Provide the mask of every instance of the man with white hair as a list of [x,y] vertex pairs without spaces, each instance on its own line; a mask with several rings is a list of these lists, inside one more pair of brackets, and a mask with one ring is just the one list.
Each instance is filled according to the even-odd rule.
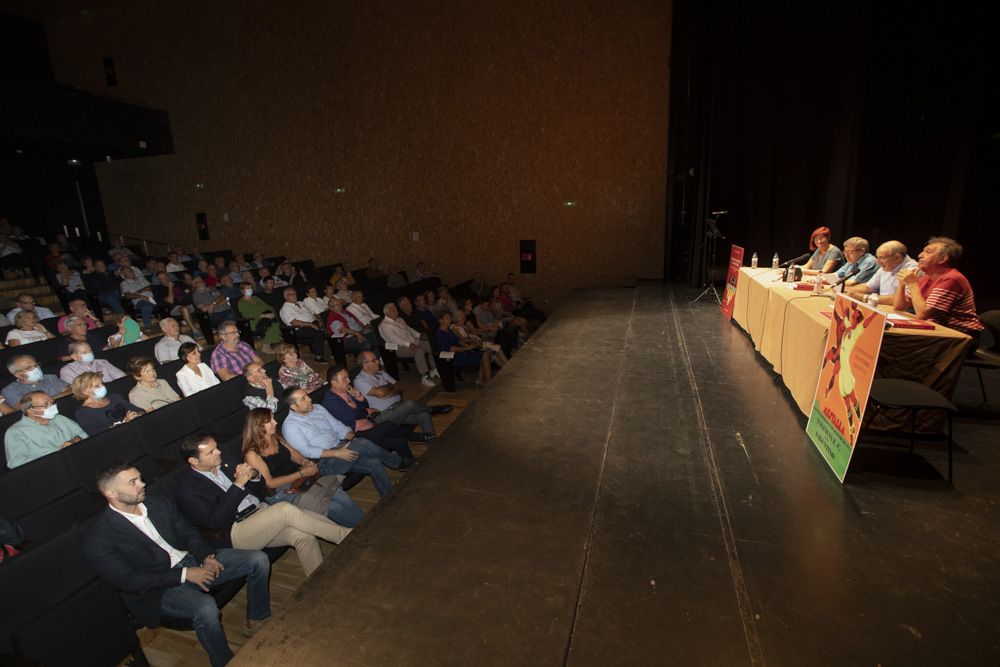
[[24,395],[18,403],[23,417],[6,431],[4,441],[8,468],[14,468],[78,442],[88,437],[87,433],[74,421],[59,414],[53,398],[43,391],[31,391]]
[[865,283],[858,283],[847,288],[847,293],[856,298],[862,298],[870,294],[877,294],[879,304],[892,304],[898,285],[897,277],[900,270],[917,267],[916,261],[908,256],[906,245],[893,239],[880,245],[876,251],[875,258],[881,268]]
[[55,375],[44,373],[34,357],[30,355],[17,355],[7,360],[7,369],[16,380],[3,388],[2,395],[9,406],[17,406],[20,400],[24,395],[33,391],[42,391],[54,398],[62,397],[70,392],[70,386]]
[[398,346],[396,351],[397,357],[413,358],[422,377],[421,383],[429,387],[435,386],[434,377],[438,376],[434,356],[427,339],[417,331],[410,327],[400,315],[396,304],[389,302],[383,306],[384,317],[378,328],[382,339],[388,344],[394,344]]
[[23,293],[18,295],[17,300],[18,306],[7,313],[7,317],[12,323],[15,318],[22,310],[26,310],[35,312],[39,320],[50,318],[55,316],[53,312],[49,309],[41,306],[37,306],[33,296],[28,293]]
[[877,271],[879,266],[874,257],[869,252],[869,244],[866,239],[859,237],[851,237],[844,241],[844,248],[843,253],[847,261],[835,274],[836,278],[834,282],[841,280],[850,275],[855,269],[859,270],[844,284],[849,286],[861,283],[867,283]]
[[178,351],[181,345],[188,342],[196,344],[193,338],[180,333],[180,327],[178,322],[171,317],[160,320],[160,327],[164,334],[155,346],[154,353],[158,363],[162,364],[170,361],[174,361],[178,359]]
[[325,362],[324,353],[325,337],[322,326],[317,317],[298,301],[296,289],[292,287],[286,287],[283,292],[284,302],[280,310],[280,316],[285,325],[294,328],[296,341],[307,344],[311,347],[317,362],[321,363]]

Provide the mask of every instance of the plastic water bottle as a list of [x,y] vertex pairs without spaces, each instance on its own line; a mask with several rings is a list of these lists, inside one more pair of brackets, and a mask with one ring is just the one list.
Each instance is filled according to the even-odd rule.
[[772,259],[772,268],[775,269],[779,268],[780,260],[779,255],[776,251]]
[[868,304],[872,309],[877,309],[879,302],[879,298],[877,293],[871,293],[868,298]]
[[758,268],[758,253],[754,252],[751,259],[751,268]]

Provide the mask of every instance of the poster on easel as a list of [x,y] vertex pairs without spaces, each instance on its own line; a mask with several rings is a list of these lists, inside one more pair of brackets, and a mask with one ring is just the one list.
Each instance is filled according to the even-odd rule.
[[812,441],[840,482],[844,481],[861,427],[885,328],[886,316],[877,310],[839,293],[835,299],[817,387],[806,431]]
[[737,291],[737,284],[740,274],[740,270],[743,264],[744,248],[732,244],[725,289],[721,303],[721,310],[727,319],[731,319],[734,311]]

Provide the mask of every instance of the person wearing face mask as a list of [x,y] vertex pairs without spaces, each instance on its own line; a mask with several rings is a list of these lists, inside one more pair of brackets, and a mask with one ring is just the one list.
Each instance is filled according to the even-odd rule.
[[65,447],[72,445],[87,437],[87,433],[74,421],[59,414],[53,398],[43,391],[30,391],[20,399],[19,404],[23,417],[6,431],[4,442],[8,468],[13,468],[24,464]]
[[63,367],[60,371],[60,377],[65,383],[70,383],[81,374],[88,372],[100,374],[104,382],[110,382],[125,376],[125,373],[106,360],[102,359],[96,359],[91,346],[88,342],[74,342],[69,345],[69,350],[72,361]]
[[41,391],[56,398],[69,394],[69,385],[58,377],[50,374],[44,374],[34,357],[30,355],[19,355],[8,359],[7,368],[11,375],[15,378],[15,382],[8,384],[1,392],[8,405],[17,406],[24,395],[34,391]]
[[273,346],[281,340],[280,327],[276,319],[276,313],[273,307],[254,294],[252,283],[243,282],[241,288],[241,297],[236,304],[241,316],[249,320],[255,337],[260,337],[263,343],[262,352],[270,354],[273,350]]
[[146,412],[132,404],[117,394],[109,394],[99,374],[85,372],[76,377],[72,384],[73,395],[82,403],[75,413],[76,422],[91,436],[121,423],[128,422]]

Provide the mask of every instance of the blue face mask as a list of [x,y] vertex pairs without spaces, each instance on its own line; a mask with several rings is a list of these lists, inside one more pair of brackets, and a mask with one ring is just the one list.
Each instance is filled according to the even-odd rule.
[[49,420],[53,419],[54,417],[58,415],[58,407],[54,404],[47,406],[43,412],[42,417]]
[[96,399],[100,399],[104,398],[107,394],[107,387],[103,385],[93,389],[93,397]]
[[40,368],[36,366],[27,372],[27,376],[26,378],[28,382],[33,383],[40,381],[43,377],[43,372]]
[[88,364],[94,362],[95,356],[92,352],[88,352],[81,355],[81,361]]

